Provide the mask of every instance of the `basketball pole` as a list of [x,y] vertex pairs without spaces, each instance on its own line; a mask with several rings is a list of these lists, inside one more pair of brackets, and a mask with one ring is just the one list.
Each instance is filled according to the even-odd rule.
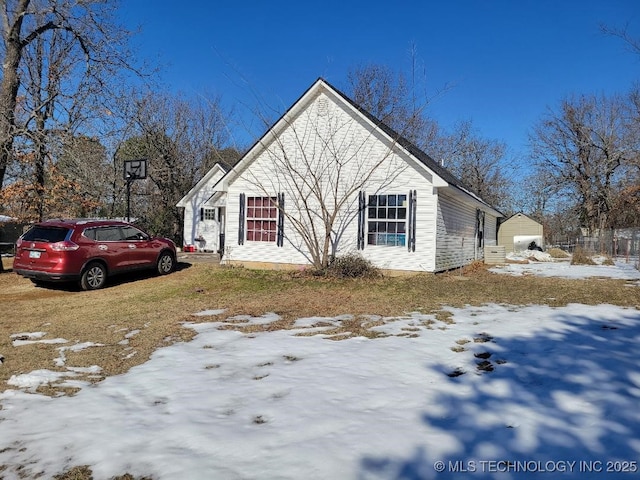
[[124,178],[126,182],[127,204],[126,210],[127,222],[130,222],[130,206],[131,184],[134,180],[141,179],[145,179],[147,176],[147,159],[128,160],[125,160],[123,165],[124,167]]
[[127,174],[126,182],[127,198],[127,222],[130,222],[130,199],[131,183],[132,179],[130,174]]

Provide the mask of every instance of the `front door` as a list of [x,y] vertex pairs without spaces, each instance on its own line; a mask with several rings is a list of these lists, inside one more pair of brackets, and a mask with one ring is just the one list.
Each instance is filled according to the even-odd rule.
[[202,251],[215,252],[219,249],[219,236],[220,230],[219,228],[218,209],[213,207],[205,207],[201,209],[201,216],[198,230],[199,236],[195,239],[198,249]]

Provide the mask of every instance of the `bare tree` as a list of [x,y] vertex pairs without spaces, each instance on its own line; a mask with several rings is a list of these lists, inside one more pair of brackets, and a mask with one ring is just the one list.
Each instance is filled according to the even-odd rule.
[[[444,132],[435,121],[427,116],[426,112],[431,99],[423,87],[426,83],[425,75],[418,70],[415,49],[411,53],[412,66],[409,81],[401,72],[397,73],[385,66],[376,64],[368,64],[353,68],[348,74],[348,90],[355,103],[393,129],[424,151],[436,158],[473,191],[491,204],[504,210],[511,211],[513,203],[511,188],[516,165],[512,158],[508,157],[506,145],[500,141],[482,138],[475,130],[471,121],[460,122],[451,133]],[[437,95],[444,93],[449,87],[445,86]]]
[[625,98],[618,96],[582,96],[562,101],[558,111],[551,111],[536,125],[530,138],[532,149],[532,157],[538,170],[543,173],[549,185],[554,185],[556,195],[563,195],[572,199],[582,224],[592,232],[610,226],[610,215],[616,193],[622,179],[623,166],[628,164],[633,152],[626,140],[629,122],[629,106]]
[[490,204],[506,212],[513,211],[514,196],[512,190],[513,180],[516,169],[515,161],[507,153],[507,147],[505,143],[497,140],[483,138],[480,134],[476,132],[471,121],[464,121],[457,124],[453,129],[451,134],[441,135],[437,148],[437,154],[445,168],[455,175],[470,189]]
[[[54,128],[72,129],[89,116],[96,114],[98,106],[107,93],[116,73],[131,67],[126,44],[129,33],[114,22],[114,12],[118,3],[98,0],[3,0],[1,4],[3,69],[0,87],[0,189],[3,185],[6,172],[14,157],[13,146],[17,134],[29,137],[39,158],[36,183],[43,184],[42,173],[48,134]],[[19,97],[24,98],[21,123],[17,123],[16,111]],[[57,127],[48,125],[55,115]]]
[[612,27],[602,24],[600,27],[600,29],[604,34],[619,38],[625,43],[632,53],[640,56],[640,38],[632,36],[633,35],[629,33],[628,24],[623,27]]
[[[427,93],[418,88],[416,78],[419,74],[414,63],[411,72],[411,82],[400,72],[395,72],[387,66],[376,64],[366,64],[354,67],[348,72],[346,93],[351,97],[356,104],[382,122],[398,132],[402,132],[406,139],[423,150],[430,151],[439,134],[439,128],[437,122],[427,116],[426,112],[430,99]],[[415,54],[411,58],[415,63]]]
[[[131,123],[128,138],[121,143],[114,158],[117,171],[122,172],[122,162],[127,159],[147,158],[149,180],[134,183],[132,191],[137,200],[137,216],[142,216],[149,229],[179,240],[181,235],[182,212],[175,205],[216,162],[229,161],[240,156],[227,146],[228,136],[227,126],[233,114],[223,109],[220,96],[206,97],[202,96],[195,100],[167,94],[149,93],[134,99],[127,114]],[[123,180],[119,180],[114,188],[123,185]]]
[[[285,115],[281,121],[282,130],[271,130],[260,140],[259,145],[263,151],[260,159],[253,164],[251,169],[239,172],[244,182],[270,200],[295,234],[287,235],[287,241],[318,270],[326,268],[344,243],[343,234],[360,212],[365,212],[367,207],[365,194],[374,195],[391,185],[409,187],[401,182],[402,174],[408,167],[394,152],[401,136],[394,133],[384,150],[379,148],[378,124],[367,127],[322,96],[309,108],[295,116]],[[361,230],[361,238],[367,235]]]
[[520,186],[519,194],[515,195],[515,200],[518,206],[517,211],[526,211],[532,218],[541,223],[545,220],[546,215],[556,210],[556,202],[554,201],[557,190],[557,186],[551,179],[549,173],[538,169],[523,177]]
[[78,185],[84,197],[91,199],[93,203],[100,206],[95,210],[86,210],[84,205],[79,205],[74,216],[85,217],[97,216],[102,217],[108,215],[107,207],[110,196],[110,184],[111,172],[106,149],[97,138],[88,137],[83,135],[65,135],[62,139],[55,154],[57,159],[56,170],[61,177]]

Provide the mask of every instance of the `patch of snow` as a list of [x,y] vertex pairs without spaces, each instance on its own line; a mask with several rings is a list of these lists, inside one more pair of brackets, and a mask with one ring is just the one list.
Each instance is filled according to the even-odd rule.
[[543,262],[537,263],[533,262],[526,264],[508,264],[492,266],[489,270],[491,272],[516,276],[533,275],[547,277],[557,277],[579,279],[594,277],[603,277],[615,279],[622,279],[630,281],[640,279],[640,271],[636,268],[634,263],[627,263],[623,260],[616,260],[614,265],[571,265],[568,261],[558,262]]
[[518,252],[511,252],[506,255],[506,259],[517,261],[525,261],[549,262],[553,262],[554,260],[549,253],[543,252],[536,250],[526,250]]
[[309,317],[297,319],[294,323],[294,328],[303,329],[305,333],[321,332],[326,330],[330,330],[341,326],[344,321],[352,320],[354,316],[346,314],[335,317]]
[[67,370],[78,373],[97,374],[101,373],[103,369],[99,366],[95,365],[88,367],[67,367]]
[[133,330],[126,334],[125,337],[127,339],[129,339],[135,336],[140,333],[140,330],[138,329],[134,330]]
[[223,309],[208,309],[210,310],[206,310],[193,314],[193,316],[214,316],[219,315],[225,312],[227,310]]
[[99,347],[104,346],[104,344],[91,342],[81,342],[83,343],[78,343],[68,347],[63,347],[59,348],[59,350],[63,350],[62,349],[70,351],[76,352],[92,347]]
[[371,330],[379,332],[388,335],[403,336],[416,335],[420,332],[431,329],[429,325],[436,321],[434,315],[428,314],[424,314],[420,312],[414,312],[408,317],[401,317],[396,319],[384,318],[385,323],[383,325],[371,327]]
[[103,344],[91,342],[84,342],[78,343],[70,346],[58,347],[59,355],[54,361],[54,364],[59,367],[65,366],[66,360],[66,351],[76,352],[92,347],[99,347],[104,346]]
[[53,383],[65,377],[77,375],[75,372],[65,372],[53,371],[46,369],[39,369],[26,374],[12,375],[6,384],[20,388],[26,389],[27,391],[34,392],[39,386]]
[[11,334],[10,337],[12,339],[27,340],[31,340],[38,339],[43,337],[48,333],[44,332],[25,332],[21,333]]
[[281,317],[273,312],[269,312],[259,317],[255,317],[248,315],[239,315],[225,319],[225,323],[241,324],[248,325],[263,325],[271,323],[280,319]]
[[[389,332],[401,332],[407,326],[416,336],[358,337],[333,342],[320,335],[299,337],[298,330],[245,333],[221,328],[221,322],[188,325],[198,334],[191,340],[158,349],[147,362],[121,375],[109,377],[90,388],[70,377],[65,384],[82,388],[75,396],[54,398],[13,389],[0,393],[0,461],[5,479],[39,475],[48,479],[75,465],[89,465],[96,480],[107,479],[127,472],[135,477],[148,476],[158,480],[178,478],[273,479],[317,479],[462,478],[447,466],[474,461],[478,469],[472,476],[482,480],[497,478],[494,471],[482,470],[480,462],[557,462],[569,459],[586,462],[637,461],[640,444],[640,375],[637,368],[637,346],[640,341],[640,313],[635,309],[606,305],[592,306],[572,304],[565,307],[492,305],[449,309],[453,323],[431,329],[420,326],[431,318],[415,312],[398,319],[384,318]],[[41,383],[62,379],[61,372],[37,371],[10,379],[11,384],[32,391]],[[545,471],[545,478],[561,480],[585,478],[585,473],[577,468],[571,471]],[[504,478],[537,478],[539,472],[503,474]],[[436,474],[434,463],[443,460],[446,470]],[[303,320],[298,327],[313,327],[311,320]],[[259,323],[275,315],[256,317]]]
[[52,339],[30,340],[14,340],[11,344],[15,347],[33,344],[39,343],[42,344],[57,344],[68,343],[69,341],[63,338],[56,338]]

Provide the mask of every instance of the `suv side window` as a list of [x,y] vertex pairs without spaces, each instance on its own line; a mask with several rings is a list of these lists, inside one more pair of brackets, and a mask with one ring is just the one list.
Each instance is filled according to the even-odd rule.
[[122,232],[124,239],[128,241],[133,240],[144,240],[148,238],[146,234],[134,227],[130,226],[122,227]]
[[96,228],[88,228],[90,229],[85,229],[82,234],[85,237],[92,240],[96,240]]
[[102,242],[103,241],[121,241],[122,237],[120,227],[115,226],[113,227],[105,227],[96,229],[95,233],[96,237],[96,241]]

